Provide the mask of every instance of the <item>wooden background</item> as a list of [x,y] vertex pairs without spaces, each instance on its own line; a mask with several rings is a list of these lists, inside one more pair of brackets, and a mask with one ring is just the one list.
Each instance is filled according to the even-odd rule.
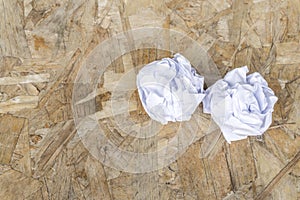
[[[300,134],[300,0],[294,0],[162,0],[72,0],[1,0],[0,5],[0,169],[0,199],[114,199],[118,200],[135,199],[183,199],[187,200],[214,199],[256,199],[295,200],[300,199]],[[153,26],[173,29],[186,34],[204,46],[218,67],[222,75],[234,68],[247,65],[251,72],[258,71],[263,75],[279,99],[275,107],[271,128],[260,138],[253,137],[229,144],[220,139],[209,157],[203,160],[199,156],[206,137],[200,137],[189,147],[185,153],[169,166],[153,172],[140,174],[133,174],[112,169],[103,165],[89,153],[76,133],[71,106],[73,84],[82,63],[90,52],[104,40],[118,33],[136,28]],[[134,51],[113,63],[107,71],[111,70],[116,75],[122,75],[128,60],[134,65],[140,65],[171,54],[167,52],[150,49]],[[149,120],[139,104],[130,114],[139,123]],[[107,91],[94,98],[101,112],[104,108],[111,94]],[[112,76],[108,72],[103,84],[116,84]],[[138,96],[134,94],[131,101],[138,103]],[[115,138],[114,133],[107,129],[107,135]],[[127,141],[128,148],[135,144]],[[170,137],[166,131],[165,138]]]

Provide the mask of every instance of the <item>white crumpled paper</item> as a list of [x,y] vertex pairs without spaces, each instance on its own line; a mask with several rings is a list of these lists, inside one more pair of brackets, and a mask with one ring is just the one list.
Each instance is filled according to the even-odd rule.
[[196,73],[195,69],[191,65],[189,61],[183,56],[177,53],[173,58],[164,58],[161,60],[150,63],[143,67],[139,72],[137,76],[137,82],[138,92],[143,106],[145,110],[152,119],[160,122],[166,125],[168,121],[186,121],[190,119],[194,111],[205,96],[203,88],[204,78]]
[[266,81],[260,74],[256,72],[247,76],[248,68],[246,66],[232,70],[227,73],[224,79],[219,80],[213,85],[206,90],[206,97],[203,99],[204,113],[211,113],[213,119],[219,126],[225,138],[228,142],[244,139],[248,136],[253,136],[262,135],[268,128],[271,125],[273,108],[277,100],[277,98],[269,87]]

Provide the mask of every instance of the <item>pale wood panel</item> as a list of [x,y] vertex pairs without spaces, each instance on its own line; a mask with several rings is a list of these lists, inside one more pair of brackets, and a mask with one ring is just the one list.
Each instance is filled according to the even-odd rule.
[[[289,200],[300,199],[300,169],[299,160],[300,138],[300,4],[298,0],[279,1],[257,0],[213,0],[209,1],[189,0],[136,0],[132,1],[92,0],[59,1],[55,0],[1,0],[0,5],[0,173],[0,199],[114,199],[118,200],[133,199],[184,199],[188,200],[209,199],[284,199]],[[210,116],[201,114],[201,107],[195,115],[196,119],[186,126],[187,130],[199,130],[193,143],[182,156],[172,163],[156,171],[139,174],[134,174],[113,169],[100,163],[84,145],[76,132],[76,125],[73,120],[72,97],[75,79],[89,53],[99,44],[118,33],[141,27],[158,27],[176,30],[187,35],[202,45],[216,64],[222,76],[228,71],[239,66],[248,65],[251,72],[258,71],[264,76],[279,98],[274,110],[272,126],[261,139],[254,137],[228,145],[221,137],[207,159],[200,156],[210,137],[203,137],[209,125]],[[132,69],[136,74],[139,67],[158,59],[171,56],[172,52],[149,48],[129,52],[113,61],[99,80],[98,89],[80,102],[95,105],[99,123],[110,140],[121,149],[129,151],[149,152],[165,147],[176,134],[179,124],[175,123],[167,125],[154,137],[147,139],[139,138],[119,129],[111,110],[110,102],[115,88],[121,78]],[[143,109],[136,92],[129,96],[129,118],[122,118],[124,110],[119,109],[118,117],[125,121],[133,121],[135,125],[130,127],[138,132],[141,125],[148,123],[150,119]],[[160,40],[165,41],[163,47],[168,47],[173,39],[168,35],[161,35]],[[129,47],[134,48],[134,36],[129,34],[126,37]],[[158,165],[159,157],[151,157],[154,165]],[[124,80],[129,85],[135,78]],[[91,111],[81,110],[83,115]],[[193,56],[197,57],[197,51]]]

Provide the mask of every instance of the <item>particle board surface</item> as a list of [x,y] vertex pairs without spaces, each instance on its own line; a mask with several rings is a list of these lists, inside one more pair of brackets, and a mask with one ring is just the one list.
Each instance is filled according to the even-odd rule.
[[[115,0],[75,0],[71,1],[41,0],[1,0],[0,7],[0,199],[106,199],[111,200],[142,199],[180,199],[184,200],[215,199],[280,199],[291,200],[300,199],[300,2],[296,0],[281,1],[277,0],[211,0],[207,1],[191,0]],[[261,137],[251,137],[247,139],[227,144],[222,137],[205,136],[211,121],[210,116],[202,113],[200,105],[191,121],[184,123],[170,123],[162,128],[155,135],[151,135],[153,129],[141,129],[152,121],[144,111],[136,91],[124,96],[118,94],[119,88],[134,87],[135,75],[142,66],[152,61],[173,55],[169,48],[174,38],[167,34],[162,34],[154,40],[162,43],[161,49],[152,48],[150,44],[144,48],[126,52],[114,59],[115,51],[108,55],[111,61],[100,77],[93,77],[98,83],[94,91],[85,91],[85,85],[76,85],[77,78],[93,50],[109,39],[125,32],[126,47],[133,49],[138,45],[135,35],[131,35],[131,30],[155,27],[162,29],[170,29],[187,36],[200,45],[215,63],[220,76],[224,76],[228,71],[241,66],[247,65],[252,73],[256,71],[263,75],[279,99],[274,108],[273,122],[269,130]],[[131,157],[131,159],[151,159],[153,167],[160,166],[157,170],[140,173],[133,173],[114,168],[98,160],[96,149],[90,150],[79,135],[73,107],[74,99],[74,90],[77,86],[82,89],[81,104],[91,109],[77,110],[77,116],[93,114],[106,138],[119,148],[125,151],[142,153],[158,151],[168,146],[167,152],[174,152],[186,145],[187,147],[169,163],[163,166],[164,158],[157,154],[146,157]],[[143,162],[137,164],[125,157],[119,157],[113,161],[132,169],[141,170],[151,168]],[[99,146],[99,136],[91,133],[87,139],[90,145]],[[192,59],[206,60],[199,53],[191,51],[186,52]],[[173,145],[172,140],[179,132],[181,126],[183,133]],[[104,58],[95,58],[95,65],[104,62]],[[205,159],[200,155],[212,146]],[[125,98],[128,104],[125,110],[121,105]],[[178,43],[177,47],[179,51],[186,47]],[[156,125],[152,123],[151,128],[156,129]],[[135,123],[126,125],[129,121]],[[111,104],[112,98],[115,104]]]

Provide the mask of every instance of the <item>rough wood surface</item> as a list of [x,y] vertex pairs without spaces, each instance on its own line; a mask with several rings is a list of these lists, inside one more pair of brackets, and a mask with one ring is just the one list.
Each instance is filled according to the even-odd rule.
[[[300,146],[300,0],[294,0],[211,0],[207,1],[197,0],[75,0],[71,1],[45,0],[0,0],[0,199],[109,199],[113,200],[140,199],[182,199],[186,200],[213,199],[276,199],[293,200],[300,199],[300,164],[299,160]],[[202,45],[216,64],[221,75],[234,68],[247,65],[251,72],[258,71],[264,76],[279,99],[275,107],[272,126],[261,138],[251,137],[246,140],[235,142],[229,145],[223,139],[205,135],[211,116],[201,114],[201,107],[195,114],[193,120],[184,125],[187,135],[194,130],[195,137],[193,142],[184,153],[173,162],[162,168],[151,172],[135,174],[118,170],[105,165],[95,157],[78,136],[72,108],[74,82],[85,60],[97,45],[121,32],[128,31],[143,27],[158,27],[175,30],[188,36]],[[142,107],[135,91],[129,97],[128,117],[124,118],[125,110],[120,107],[114,117],[110,102],[122,78],[124,86],[132,84],[133,77],[141,66],[154,60],[173,55],[170,51],[146,48],[129,52],[114,60],[99,79],[99,83],[95,93],[81,99],[81,103],[85,105],[95,102],[96,118],[110,141],[121,149],[128,151],[151,152],[169,145],[180,126],[177,122],[165,126],[157,135],[146,139],[140,136],[141,126],[149,123],[149,119]],[[129,135],[117,128],[116,116],[123,120],[124,125],[127,120],[135,122],[135,126],[127,127],[136,132]],[[156,40],[165,42],[163,47],[170,45],[172,38],[163,34]],[[130,48],[134,48],[134,36],[127,32],[126,39]],[[214,143],[214,148],[202,158],[204,151],[210,143]],[[153,165],[158,164],[159,157],[148,157],[153,159]],[[125,162],[121,156],[118,162],[130,165],[130,160]],[[192,57],[197,59],[199,55],[195,51]],[[145,134],[151,134],[151,130],[145,130]],[[97,145],[97,134],[93,139]],[[121,97],[117,103],[121,105]]]

